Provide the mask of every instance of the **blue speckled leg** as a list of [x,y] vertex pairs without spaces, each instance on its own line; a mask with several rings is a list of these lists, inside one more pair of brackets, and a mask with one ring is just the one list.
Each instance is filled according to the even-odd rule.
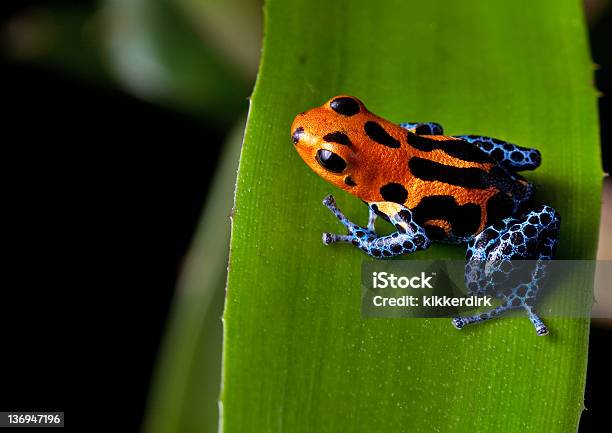
[[[430,245],[430,241],[427,237],[423,228],[413,222],[411,212],[406,208],[398,204],[378,203],[370,203],[370,217],[367,229],[353,223],[339,210],[333,197],[329,195],[324,199],[323,204],[329,208],[343,225],[348,229],[348,234],[344,235],[328,233],[323,233],[323,243],[327,245],[338,242],[349,242],[356,246],[369,255],[375,258],[385,258],[410,253],[420,249],[425,249]],[[374,220],[373,213],[386,218],[397,228],[396,232],[386,236],[378,236],[374,230]],[[389,216],[381,211],[382,207],[398,210]]]
[[421,123],[417,122],[410,122],[408,123],[400,123],[399,125],[404,128],[413,132],[420,135],[443,135],[443,128],[440,124],[433,122],[425,122]]
[[532,170],[538,167],[541,162],[541,156],[538,150],[523,147],[494,138],[474,135],[462,135],[454,137],[465,140],[479,147],[484,152],[493,158],[497,162],[505,168],[512,171]]
[[[453,318],[452,324],[459,329],[469,324],[478,323],[496,317],[508,310],[520,308],[525,309],[538,335],[548,335],[548,329],[533,309],[540,288],[540,284],[546,273],[547,261],[552,259],[557,242],[560,218],[556,210],[548,206],[541,206],[519,218],[508,218],[489,227],[476,236],[468,245],[465,277],[469,294],[486,294],[493,295],[503,301],[502,305],[488,312],[473,316]],[[496,284],[509,280],[514,268],[512,261],[534,260],[535,265],[528,281],[502,291],[496,289]],[[526,266],[524,262],[520,263],[514,262],[514,266]]]

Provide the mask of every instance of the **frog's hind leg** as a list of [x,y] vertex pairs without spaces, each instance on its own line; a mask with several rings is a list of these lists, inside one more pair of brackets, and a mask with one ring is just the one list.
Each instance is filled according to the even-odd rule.
[[[375,258],[385,258],[405,254],[426,248],[431,244],[424,229],[414,222],[410,210],[399,204],[388,202],[370,203],[370,216],[367,228],[353,223],[343,214],[337,206],[334,198],[330,195],[324,199],[323,204],[331,210],[337,218],[348,230],[347,235],[328,233],[323,233],[323,243],[327,245],[339,242],[351,243],[367,254]],[[378,236],[374,230],[375,215],[381,216],[396,226],[396,232],[386,236]]]
[[407,123],[400,123],[399,126],[419,135],[443,135],[443,128],[440,124],[433,122],[421,122],[423,123],[415,122],[409,122]]
[[511,171],[533,170],[539,166],[541,162],[541,156],[539,150],[522,147],[508,142],[493,138],[475,135],[462,135],[454,137],[460,138],[475,145],[505,168]]
[[[456,317],[451,321],[457,329],[461,329],[467,325],[481,322],[498,317],[503,313],[507,311],[522,308],[526,310],[529,318],[533,325],[538,336],[548,335],[548,329],[542,320],[534,310],[534,305],[540,288],[539,283],[546,273],[546,259],[536,261],[536,266],[532,275],[533,279],[529,282],[521,284],[509,290],[501,296],[504,301],[501,305],[489,311],[470,316],[462,317]],[[486,287],[490,282],[490,273],[500,272],[513,273],[513,265],[508,262],[510,268],[506,268],[503,272],[503,262],[492,265],[487,274],[486,281],[480,280],[479,283]],[[487,289],[481,289],[478,291],[481,295],[495,293],[492,285]],[[518,268],[522,267],[519,263]]]
[[[557,242],[560,218],[556,210],[548,206],[541,206],[519,218],[508,218],[489,227],[482,232],[469,243],[466,258],[466,283],[469,294],[494,294],[503,300],[503,304],[490,311],[467,317],[457,317],[453,319],[453,324],[458,330],[469,324],[477,323],[496,317],[509,310],[521,308],[525,309],[538,335],[546,335],[549,331],[534,309],[535,302],[540,288],[540,284],[546,273],[547,262],[552,259]],[[523,282],[500,293],[495,288],[497,276],[506,277],[516,270],[530,263],[523,260],[535,260],[528,282]]]

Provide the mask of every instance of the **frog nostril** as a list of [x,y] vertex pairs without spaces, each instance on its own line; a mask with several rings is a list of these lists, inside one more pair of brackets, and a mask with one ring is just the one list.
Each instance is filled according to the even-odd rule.
[[296,128],[292,135],[292,140],[294,145],[298,145],[297,144],[299,141],[300,137],[303,133],[304,132],[304,128],[303,127],[299,127],[297,128]]
[[346,176],[344,179],[345,184],[349,186],[353,187],[357,185],[354,181],[351,176]]

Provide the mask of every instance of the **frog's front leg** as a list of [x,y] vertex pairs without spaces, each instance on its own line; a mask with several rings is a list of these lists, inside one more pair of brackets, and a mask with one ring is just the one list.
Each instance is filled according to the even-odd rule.
[[406,123],[400,123],[399,125],[404,128],[419,135],[443,135],[443,128],[440,124],[433,122],[421,122],[423,123],[415,122],[410,122]]
[[[370,213],[370,219],[367,229],[353,223],[339,210],[333,197],[329,195],[324,199],[323,204],[329,208],[343,225],[349,230],[347,235],[323,233],[323,243],[327,245],[337,242],[348,242],[356,246],[369,255],[376,258],[385,258],[409,253],[429,247],[430,242],[423,228],[414,222],[410,210],[399,204],[390,202],[383,202],[369,203]],[[386,236],[378,236],[374,230],[374,219],[371,214],[380,216],[392,223],[398,231]]]

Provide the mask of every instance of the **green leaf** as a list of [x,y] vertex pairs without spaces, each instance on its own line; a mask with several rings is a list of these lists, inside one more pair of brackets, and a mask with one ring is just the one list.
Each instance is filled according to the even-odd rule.
[[229,61],[239,67],[239,71],[251,80],[255,78],[259,61],[261,43],[262,23],[261,14],[262,0],[171,0],[185,9],[185,16],[194,22],[194,26],[209,43],[218,50],[222,51]]
[[[542,150],[543,166],[526,176],[538,185],[537,200],[556,207],[563,217],[558,259],[593,259],[596,249],[602,173],[599,156],[595,91],[580,1],[566,0],[495,2],[475,0],[457,2],[387,1],[268,0],[264,50],[245,135],[237,185],[226,304],[222,390],[222,423],[224,432],[468,432],[479,431],[528,432],[575,432],[583,404],[589,322],[585,319],[547,318],[551,336],[538,338],[526,317],[503,318],[457,332],[448,319],[362,319],[360,315],[360,264],[367,258],[349,245],[322,246],[320,232],[342,229],[320,201],[331,191],[350,218],[365,223],[367,212],[361,201],[325,183],[305,166],[291,145],[289,128],[294,116],[340,93],[360,97],[372,111],[395,122],[413,120],[442,122],[449,134],[470,133],[490,135]],[[569,282],[551,295],[561,303],[589,304],[590,282]],[[464,248],[438,245],[407,258],[463,258]]]

